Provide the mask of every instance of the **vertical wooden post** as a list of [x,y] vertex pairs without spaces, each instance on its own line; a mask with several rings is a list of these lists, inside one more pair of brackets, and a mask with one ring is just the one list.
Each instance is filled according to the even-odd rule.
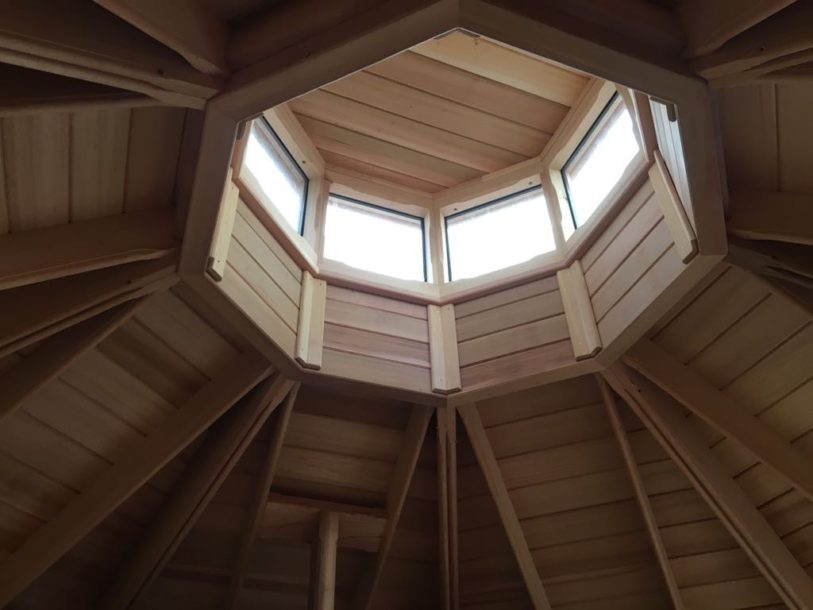
[[311,609],[316,610],[333,610],[335,602],[335,585],[338,533],[339,527],[338,515],[333,512],[322,512],[320,515],[317,539],[313,547],[314,552],[312,561],[314,562],[313,579],[311,593]]

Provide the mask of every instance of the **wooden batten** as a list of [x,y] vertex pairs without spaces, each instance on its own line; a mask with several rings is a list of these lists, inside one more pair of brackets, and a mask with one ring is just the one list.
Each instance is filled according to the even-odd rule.
[[581,264],[578,260],[569,267],[558,272],[557,277],[565,315],[575,357],[579,360],[594,357],[602,348],[602,343]]
[[206,272],[216,281],[222,281],[225,271],[229,247],[231,243],[232,236],[239,198],[239,189],[232,180],[233,170],[229,168],[227,179],[216,220],[210,253],[207,263]]
[[306,368],[318,370],[322,365],[322,357],[324,342],[324,336],[327,284],[324,280],[314,278],[309,271],[304,271],[302,278],[295,356],[298,363]]
[[462,387],[457,341],[457,335],[454,305],[427,305],[432,391],[441,394],[448,394],[460,391]]
[[649,176],[655,192],[655,198],[660,207],[670,233],[674,241],[676,250],[682,261],[687,264],[698,252],[697,238],[687,216],[684,206],[672,180],[669,171],[663,158],[659,151],[654,150],[654,162],[649,171]]

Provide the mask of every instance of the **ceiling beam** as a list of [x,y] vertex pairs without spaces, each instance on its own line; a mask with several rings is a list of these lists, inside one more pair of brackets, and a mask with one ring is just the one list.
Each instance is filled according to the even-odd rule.
[[370,610],[374,593],[382,574],[391,547],[422,447],[433,410],[426,406],[414,405],[401,445],[401,450],[396,462],[386,500],[388,519],[383,538],[378,552],[363,574],[355,606],[361,610]]
[[167,289],[178,281],[175,256],[160,259],[144,261],[118,266],[3,291],[0,301],[0,357],[10,354],[126,302]]
[[279,375],[258,385],[252,392],[214,424],[206,436],[204,443],[188,466],[158,515],[135,549],[130,553],[127,564],[119,571],[104,600],[103,607],[110,610],[124,610],[136,605],[142,594],[158,576],[219,489],[266,421],[292,388],[293,382]]
[[551,605],[546,594],[540,577],[512,502],[475,404],[457,407],[475,454],[497,508],[502,523],[535,610],[551,610]]
[[63,3],[44,0],[15,0],[0,3],[0,62],[96,83],[143,94],[168,104],[200,109],[220,88],[221,80],[195,70],[174,52],[93,3]]
[[66,507],[31,536],[4,562],[0,575],[0,607],[4,607],[81,540],[165,465],[178,454],[270,372],[270,367],[262,356],[252,351],[239,356],[226,366],[216,378],[207,383],[145,438],[123,455],[121,459],[102,473]]
[[726,261],[760,276],[779,279],[808,288],[813,288],[813,263],[811,259],[809,246],[765,241],[745,240],[732,235],[729,240],[729,251],[726,257]]
[[729,476],[685,418],[680,404],[666,392],[625,364],[617,363],[604,372],[605,379],[633,410],[682,471],[786,604],[792,608],[800,610],[813,607],[813,582],[770,525],[748,498],[733,478]]
[[44,228],[6,234],[0,237],[0,291],[12,288],[133,262],[160,258],[176,250],[179,244],[173,237],[173,210],[167,206],[150,210],[134,212]]
[[226,24],[219,21],[213,13],[198,0],[93,0],[98,4],[179,54],[193,67],[203,73],[217,75],[225,74],[228,70],[225,61],[225,49],[228,32]]
[[60,332],[43,341],[19,362],[0,376],[0,424],[11,415],[30,397],[46,384],[58,376],[74,362],[97,345],[133,316],[136,311],[148,297],[143,297],[125,303]]
[[267,509],[271,485],[277,469],[287,430],[298,392],[299,385],[295,385],[289,393],[275,426],[274,431],[268,443],[268,450],[261,470],[258,476],[257,484],[244,528],[241,533],[240,542],[229,585],[229,592],[227,608],[237,608],[240,592],[246,577],[250,555],[261,521]]
[[596,378],[609,419],[617,440],[632,483],[641,512],[673,606],[677,610],[684,610],[684,605],[680,593],[658,525],[631,445],[618,410],[615,399],[603,378],[596,374]]
[[665,391],[708,424],[724,435],[738,442],[758,459],[774,469],[809,499],[813,500],[813,472],[808,463],[808,457],[779,436],[773,429],[752,415],[744,405],[738,404],[703,378],[651,341],[644,339],[634,346],[623,358],[624,362],[642,374]]
[[804,194],[764,191],[739,191],[731,194],[731,214],[726,223],[728,233],[748,240],[767,240],[813,246],[813,196]]
[[312,547],[313,551],[311,587],[310,594],[310,607],[314,610],[334,610],[335,598],[337,546],[339,531],[339,520],[337,514],[330,512],[320,512],[317,537]]
[[735,36],[758,24],[775,13],[792,4],[796,0],[718,0],[711,2],[704,0],[682,0],[678,5],[677,11],[688,41],[685,52],[686,57],[695,57],[713,52]]
[[[731,77],[776,59],[813,48],[813,6],[806,2],[797,2],[767,19],[755,24],[713,51],[696,58],[692,62],[692,68],[707,80],[714,81]],[[741,13],[737,2],[737,8],[726,11],[734,19]],[[757,0],[748,0],[747,5],[761,4],[765,7],[773,2],[757,2]]]

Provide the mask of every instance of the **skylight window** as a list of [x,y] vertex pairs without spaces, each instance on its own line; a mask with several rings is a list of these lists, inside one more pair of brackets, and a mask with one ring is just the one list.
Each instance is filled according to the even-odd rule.
[[617,184],[632,161],[640,151],[633,128],[632,119],[622,99],[615,94],[585,137],[565,164],[562,171],[572,217],[576,227],[582,226],[599,207],[613,188]]
[[356,268],[405,280],[426,281],[426,271],[423,218],[406,214],[337,195],[331,194],[328,200],[325,225],[324,257],[341,262]]
[[446,233],[449,281],[478,276],[529,260],[534,257],[554,250],[556,245],[546,203],[541,187],[535,187],[446,217]]
[[244,155],[244,166],[252,175],[265,196],[258,199],[265,208],[269,202],[295,232],[302,234],[303,229],[308,186],[308,179],[285,146],[273,130],[265,121],[255,119],[252,123]]

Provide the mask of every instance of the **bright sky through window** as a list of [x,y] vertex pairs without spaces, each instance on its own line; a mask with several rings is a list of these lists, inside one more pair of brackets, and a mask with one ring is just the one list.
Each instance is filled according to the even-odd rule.
[[419,218],[331,195],[328,201],[325,226],[324,256],[360,269],[406,280],[425,281],[423,221]]
[[304,212],[304,203],[307,180],[288,154],[270,131],[261,127],[255,122],[251,128],[245,151],[244,162],[245,166],[251,173],[268,199],[280,213],[288,224],[297,232],[301,232]]
[[570,204],[576,226],[581,226],[592,215],[619,180],[639,150],[630,115],[620,98],[616,98],[600,121],[595,130],[566,165],[564,171],[567,182]]
[[526,261],[534,257],[555,249],[555,242],[546,204],[541,188],[536,188],[508,198],[450,216],[446,220],[447,245],[451,280],[474,277]]

